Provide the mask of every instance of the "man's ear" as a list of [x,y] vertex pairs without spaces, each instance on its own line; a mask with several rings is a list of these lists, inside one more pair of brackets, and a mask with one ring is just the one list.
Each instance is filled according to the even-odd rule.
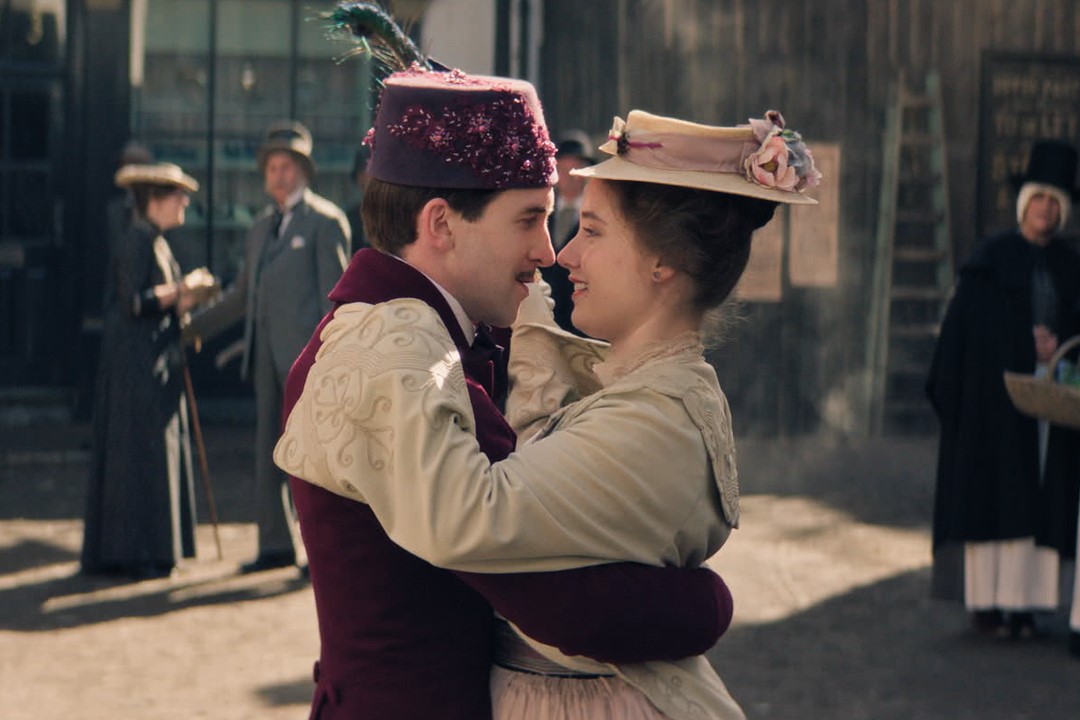
[[434,249],[440,251],[452,249],[454,243],[454,239],[450,223],[452,210],[445,199],[437,197],[428,201],[423,207],[417,217],[417,240]]

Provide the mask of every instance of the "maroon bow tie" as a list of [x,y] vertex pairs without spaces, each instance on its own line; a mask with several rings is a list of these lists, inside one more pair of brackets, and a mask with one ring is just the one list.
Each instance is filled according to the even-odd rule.
[[473,344],[462,354],[463,369],[467,376],[482,386],[494,402],[501,405],[507,388],[505,363],[503,359],[503,348],[495,343],[488,326],[481,324],[477,328]]

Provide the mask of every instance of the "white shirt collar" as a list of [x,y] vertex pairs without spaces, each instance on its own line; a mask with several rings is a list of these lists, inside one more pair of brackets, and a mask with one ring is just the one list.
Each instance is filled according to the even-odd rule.
[[422,274],[433,284],[446,300],[459,324],[466,339],[467,344],[471,346],[475,338],[476,331],[474,324],[468,316],[460,302],[450,294],[447,290],[425,273],[398,256],[392,255],[390,256],[408,265]]
[[298,189],[288,196],[282,209],[285,215],[291,214],[296,205],[300,202],[306,190],[306,185],[301,185]]
[[278,227],[277,236],[279,239],[283,235],[293,216],[295,207],[302,199],[306,190],[306,186],[302,184],[299,189],[295,191],[286,198],[285,206],[282,209],[282,218]]

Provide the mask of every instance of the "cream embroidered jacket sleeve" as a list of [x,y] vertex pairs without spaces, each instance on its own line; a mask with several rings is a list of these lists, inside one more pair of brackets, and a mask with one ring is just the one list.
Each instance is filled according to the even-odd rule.
[[[538,469],[516,478],[512,469],[493,473],[472,437],[473,417],[455,348],[438,319],[428,307],[415,301],[397,301],[380,306],[343,306],[323,334],[324,344],[275,453],[275,460],[286,472],[372,506],[393,538],[417,554],[438,563],[487,572],[562,569],[612,560],[697,564],[720,546],[738,516],[733,447],[725,406],[678,405],[671,396],[643,388],[627,388],[608,399],[600,390],[589,407],[575,402],[576,415],[555,433],[521,448]],[[673,720],[744,720],[744,715],[704,656],[675,661],[608,667],[643,692]],[[557,367],[548,380],[517,386],[525,420],[534,427],[591,383],[592,349],[570,342],[553,356],[525,355]],[[598,664],[537,644],[536,648],[554,660],[586,671]],[[723,437],[712,437],[707,458],[700,434],[715,424]],[[610,443],[613,448],[580,462],[574,455]],[[669,384],[684,389],[702,380],[691,374]],[[663,435],[664,446],[658,453],[644,449]],[[542,321],[532,325],[540,352]],[[672,433],[670,413],[685,420]]]
[[519,447],[536,434],[549,417],[566,405],[598,391],[602,386],[592,368],[607,357],[608,343],[577,336],[562,329],[555,322],[552,311],[553,302],[550,298],[550,288],[541,278],[530,285],[530,294],[521,305],[513,330],[509,364],[510,390],[506,405],[506,418],[517,434]]
[[402,300],[375,306],[344,306],[324,331],[324,343],[274,454],[277,464],[291,474],[370,505],[390,537],[405,549],[439,566],[478,572],[547,571],[624,560],[656,564],[694,565],[704,561],[727,537],[715,483],[706,475],[712,466],[700,433],[680,399],[646,387],[629,386],[621,391],[596,393],[578,404],[576,418],[493,466],[478,449],[465,382],[451,340],[433,311],[418,301]]

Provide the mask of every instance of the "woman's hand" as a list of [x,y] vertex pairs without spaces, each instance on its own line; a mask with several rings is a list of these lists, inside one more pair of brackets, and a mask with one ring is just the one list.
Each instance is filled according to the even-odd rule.
[[197,291],[189,287],[185,283],[181,283],[176,286],[178,295],[177,306],[177,314],[182,316],[186,314],[200,302],[200,298]]
[[199,305],[215,298],[220,292],[220,284],[217,278],[204,267],[200,267],[193,270],[183,277],[182,285],[193,295],[195,305]]
[[199,299],[197,293],[182,283],[163,283],[153,287],[153,295],[161,309],[174,308],[176,313],[181,316],[187,313],[197,304]]

